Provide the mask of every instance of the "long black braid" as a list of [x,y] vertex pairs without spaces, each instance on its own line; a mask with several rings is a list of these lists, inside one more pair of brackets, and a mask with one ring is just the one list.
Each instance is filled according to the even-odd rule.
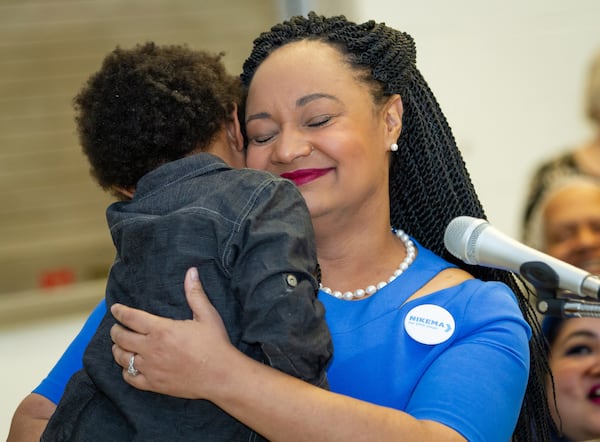
[[533,335],[530,341],[531,363],[528,387],[513,439],[517,441],[549,440],[548,409],[546,399],[545,380],[549,373],[546,355],[546,346],[535,314],[516,276],[510,273],[484,267],[467,265],[450,254],[444,247],[443,240],[445,228],[454,217],[462,215],[485,218],[485,214],[471,181],[463,159],[446,119],[429,87],[416,67],[416,51],[414,42],[410,35],[373,21],[358,24],[348,21],[344,16],[324,17],[311,12],[308,17],[298,16],[276,25],[255,40],[252,52],[244,64],[241,79],[247,89],[257,68],[273,50],[291,42],[306,39],[323,41],[333,45],[343,53],[347,62],[355,68],[358,75],[372,88],[375,101],[393,94],[400,94],[404,108],[402,130],[398,140],[399,150],[392,157],[389,173],[391,224],[408,232],[426,247],[480,279],[501,281],[507,284],[515,293],[524,316],[532,327]]

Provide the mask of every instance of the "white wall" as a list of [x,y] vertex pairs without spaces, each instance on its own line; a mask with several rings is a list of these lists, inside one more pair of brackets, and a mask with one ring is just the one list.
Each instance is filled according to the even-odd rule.
[[490,219],[498,228],[511,235],[519,235],[518,223],[529,176],[534,166],[542,159],[582,140],[592,133],[582,111],[583,81],[588,62],[595,50],[600,50],[600,3],[596,0],[578,0],[572,3],[561,0],[452,0],[370,0],[356,2],[354,19],[362,21],[371,18],[412,34],[417,46],[417,64],[439,101],[453,130]]

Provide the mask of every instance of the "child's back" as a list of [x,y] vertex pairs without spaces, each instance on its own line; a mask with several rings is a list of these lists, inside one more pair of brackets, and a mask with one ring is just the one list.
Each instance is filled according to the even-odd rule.
[[[297,188],[290,182],[264,172],[231,168],[222,159],[243,158],[241,135],[234,111],[225,116],[220,128],[207,143],[197,142],[191,151],[167,161],[144,161],[141,157],[136,164],[163,164],[145,174],[133,184],[117,178],[114,164],[105,175],[100,166],[94,167],[95,142],[83,143],[92,164],[92,171],[103,187],[133,195],[132,199],[115,203],[108,208],[107,216],[117,255],[109,276],[106,294],[107,306],[117,302],[176,319],[192,319],[183,290],[183,278],[187,269],[194,266],[199,268],[205,290],[222,317],[233,344],[250,356],[309,382],[326,387],[325,369],[331,355],[331,341],[324,319],[323,307],[317,299],[316,256],[312,227],[307,208]],[[208,401],[179,399],[135,389],[124,381],[121,368],[112,359],[110,329],[115,322],[109,311],[84,354],[84,368],[72,378],[59,405],[44,434],[43,440],[182,440],[197,439],[215,441],[248,440],[256,434]],[[166,55],[177,60],[194,53],[179,47],[159,48],[146,46],[115,53],[125,59],[136,54],[149,63],[127,64],[123,70],[150,69],[154,56]],[[80,128],[96,129],[100,121],[91,119],[82,105],[79,120]],[[147,134],[155,127],[169,125],[164,122],[140,128],[151,138],[147,145],[161,139],[159,134]],[[112,135],[129,131],[132,127],[124,122],[113,124]],[[185,92],[177,90],[180,107],[186,107]],[[121,139],[132,139],[144,149],[143,142],[125,134]],[[94,101],[94,112],[101,108],[100,101]],[[104,155],[112,146],[102,146]],[[186,117],[180,117],[175,124],[180,124]],[[166,91],[162,83],[159,95]],[[102,79],[101,70],[95,80]]]

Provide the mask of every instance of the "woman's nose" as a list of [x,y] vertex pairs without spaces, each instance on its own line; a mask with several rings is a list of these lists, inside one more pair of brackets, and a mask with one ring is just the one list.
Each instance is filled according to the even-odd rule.
[[290,163],[297,159],[297,158],[309,156],[314,149],[311,143],[298,133],[293,133],[287,134],[282,132],[276,142],[276,145],[273,154],[274,161],[281,163]]
[[595,355],[594,361],[590,367],[589,373],[594,376],[600,377],[600,353],[599,353]]

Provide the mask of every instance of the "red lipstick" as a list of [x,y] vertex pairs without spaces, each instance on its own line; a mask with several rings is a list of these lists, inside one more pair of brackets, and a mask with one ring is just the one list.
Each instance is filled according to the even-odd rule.
[[600,385],[596,385],[591,388],[589,393],[588,396],[589,399],[596,404],[600,405]]
[[334,168],[322,168],[318,169],[298,169],[294,171],[290,172],[282,173],[280,177],[288,179],[292,181],[298,186],[308,183],[330,172]]

